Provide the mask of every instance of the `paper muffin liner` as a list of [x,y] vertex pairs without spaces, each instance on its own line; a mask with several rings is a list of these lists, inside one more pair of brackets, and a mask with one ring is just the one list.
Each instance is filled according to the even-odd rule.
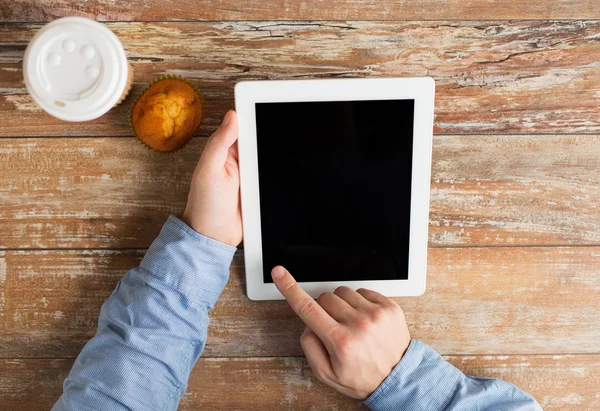
[[135,106],[139,100],[148,90],[153,85],[160,81],[169,79],[181,81],[189,85],[193,89],[200,99],[202,104],[202,116],[198,128],[200,127],[205,118],[206,112],[206,107],[203,95],[202,94],[197,87],[184,77],[176,75],[169,74],[165,75],[162,75],[156,78],[147,85],[142,92],[139,93],[136,98],[131,107],[129,115],[129,121],[130,127],[138,142],[148,149],[161,154],[170,154],[178,151],[185,147],[193,137],[174,150],[168,151],[160,151],[153,148],[146,144],[137,134],[133,125],[132,117]]
[[131,90],[133,83],[134,75],[133,68],[129,62],[128,64],[128,68],[127,81],[123,92],[121,96],[117,102],[113,107],[114,107],[118,105],[123,102]]

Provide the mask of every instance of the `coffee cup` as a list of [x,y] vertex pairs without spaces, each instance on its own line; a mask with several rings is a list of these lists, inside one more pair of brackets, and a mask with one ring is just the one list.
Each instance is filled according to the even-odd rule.
[[133,80],[133,70],[127,59],[123,46],[115,34],[104,25],[93,20],[80,17],[66,17],[54,21],[44,26],[31,40],[26,50],[23,65],[24,80],[28,91],[36,103],[49,114],[62,120],[75,122],[93,120],[103,115],[125,98],[130,91]]

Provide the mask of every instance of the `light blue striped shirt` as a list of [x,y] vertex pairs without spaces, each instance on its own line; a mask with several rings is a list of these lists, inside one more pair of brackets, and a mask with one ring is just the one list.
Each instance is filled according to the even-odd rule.
[[[187,387],[188,377],[206,342],[209,311],[218,299],[228,279],[231,260],[236,249],[201,235],[171,215],[149,249],[139,267],[128,272],[102,307],[99,318],[97,334],[84,346],[64,384],[64,392],[52,410],[175,410]],[[374,410],[541,410],[532,397],[504,381],[469,377],[445,361],[433,350],[422,342],[413,340],[402,360],[376,391],[364,403]]]

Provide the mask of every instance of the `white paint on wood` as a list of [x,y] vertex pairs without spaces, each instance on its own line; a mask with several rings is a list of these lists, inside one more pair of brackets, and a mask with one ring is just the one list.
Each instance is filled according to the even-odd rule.
[[[447,249],[434,248],[429,250],[427,292],[421,297],[395,299],[404,308],[412,336],[424,341],[442,353],[485,354],[596,353],[600,336],[600,312],[597,307],[600,296],[600,247],[530,247],[462,248]],[[89,250],[49,251],[6,251],[5,256],[7,262],[6,301],[4,311],[7,318],[12,318],[8,336],[0,336],[0,346],[6,344],[5,353],[12,355],[44,356],[52,352],[74,356],[94,331],[100,307],[126,272],[139,264],[144,251]],[[254,356],[301,355],[299,338],[304,326],[283,301],[258,303],[250,302],[245,295],[242,255],[238,253],[233,261],[229,283],[212,312],[206,356]]]
[[8,103],[14,105],[14,109],[21,111],[30,112],[39,112],[41,109],[33,100],[28,94],[8,94],[4,96],[4,97]]
[[[584,399],[584,396],[578,393],[572,392],[560,397],[552,396],[546,396],[542,397],[540,403],[544,405],[544,407],[549,408],[549,407],[556,408],[577,405],[581,404]],[[600,396],[597,397],[600,399]]]
[[[436,81],[436,132],[451,134],[592,133],[600,131],[600,122],[596,109],[599,84],[596,55],[599,51],[600,23],[596,21],[580,22],[548,21],[521,21],[479,22],[416,21],[406,22],[356,21],[276,21],[108,23],[124,44],[136,73],[134,95],[158,75],[166,73],[182,74],[194,81],[205,95],[208,116],[201,133],[212,130],[226,110],[232,106],[233,84],[239,80],[289,78],[375,76],[410,76],[431,75]],[[33,106],[25,94],[13,94],[15,89],[24,89],[18,75],[11,73],[12,81],[0,84],[10,94],[0,95],[0,106],[6,127],[0,129],[0,135],[32,135],[132,135],[128,119],[132,97],[102,118],[76,126],[57,121]],[[0,55],[0,64],[13,68],[22,57],[26,42],[40,25],[13,25],[5,29],[0,26],[0,37],[12,52]]]
[[[180,213],[184,207],[190,177],[206,139],[195,139],[173,157],[150,152],[133,138],[0,139],[0,156],[5,160],[0,165],[0,185],[8,188],[0,193],[0,217],[5,221],[0,227],[0,245],[9,248],[81,247],[147,247],[168,215]],[[434,136],[430,218],[430,245],[435,246],[456,245],[467,246],[506,245],[557,245],[600,244],[600,201],[600,178],[595,171],[600,157],[600,136]]]
[[[6,282],[7,274],[7,266],[6,261],[4,257],[5,253],[0,251],[0,318],[4,318],[4,308],[6,301],[5,295],[5,291],[6,287],[4,283]],[[0,327],[0,330],[4,328]]]
[[0,257],[0,284],[4,283],[6,281],[7,273],[7,268],[6,261],[4,257]]

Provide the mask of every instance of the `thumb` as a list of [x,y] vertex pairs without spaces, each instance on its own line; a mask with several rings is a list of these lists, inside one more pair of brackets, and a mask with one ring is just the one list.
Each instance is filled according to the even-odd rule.
[[333,380],[334,374],[329,354],[324,344],[310,328],[306,327],[300,338],[301,347],[314,374],[322,381],[327,383]]
[[201,161],[210,166],[220,167],[224,165],[227,159],[230,147],[232,147],[237,140],[238,136],[238,125],[236,111],[231,110],[226,113],[223,119],[222,123],[216,131],[211,136],[202,154]]

